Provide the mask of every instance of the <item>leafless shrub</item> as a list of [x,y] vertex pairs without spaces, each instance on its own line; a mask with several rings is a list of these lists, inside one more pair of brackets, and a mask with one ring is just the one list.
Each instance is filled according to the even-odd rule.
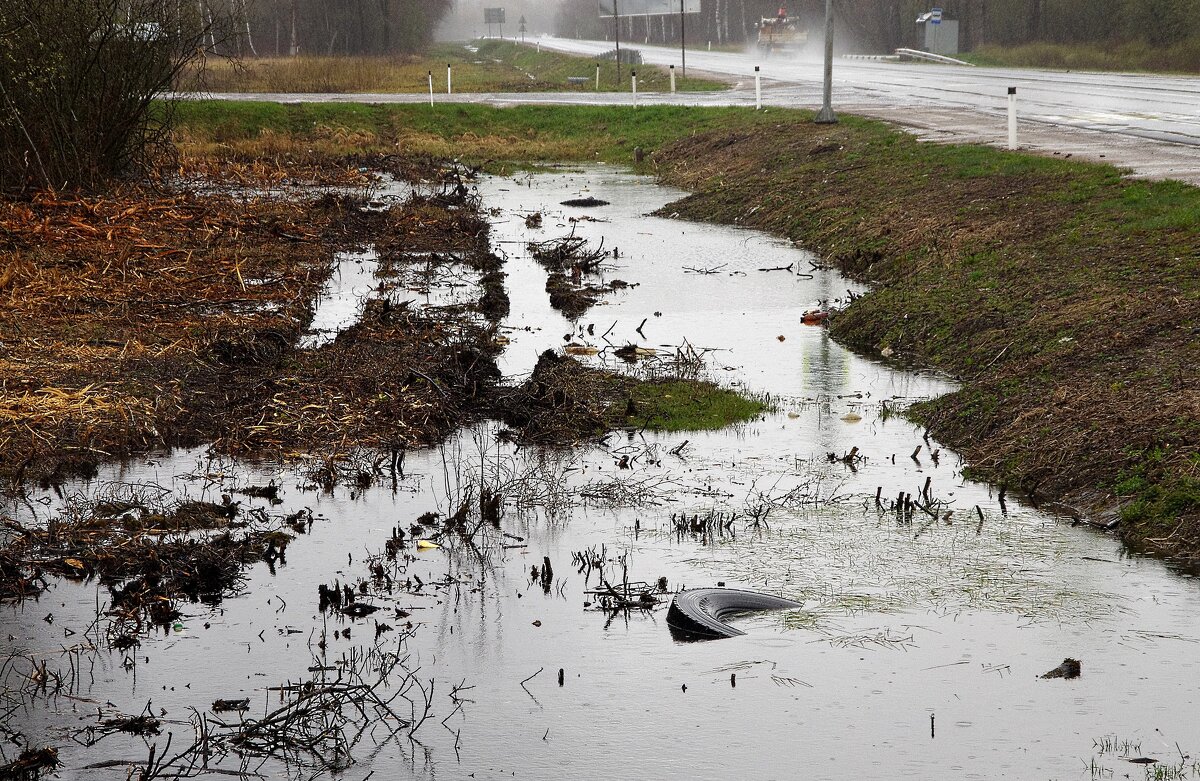
[[167,145],[171,116],[170,105],[157,100],[167,93],[176,74],[212,46],[221,33],[219,20],[195,5],[174,0],[41,0],[0,5],[0,188],[92,186],[110,178],[145,173]]

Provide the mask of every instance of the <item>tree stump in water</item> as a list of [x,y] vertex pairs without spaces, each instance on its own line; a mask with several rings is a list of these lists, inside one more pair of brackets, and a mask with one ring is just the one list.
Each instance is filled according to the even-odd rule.
[[1059,678],[1072,679],[1080,677],[1081,673],[1081,661],[1071,658],[1066,658],[1059,666],[1039,677],[1044,679]]

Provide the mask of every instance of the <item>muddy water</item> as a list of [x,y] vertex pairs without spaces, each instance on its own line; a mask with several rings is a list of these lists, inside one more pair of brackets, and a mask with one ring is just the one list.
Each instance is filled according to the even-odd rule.
[[[375,619],[322,618],[316,611],[316,583],[360,579],[396,524],[405,529],[421,512],[452,510],[463,485],[481,481],[504,488],[510,500],[501,526],[528,546],[492,534],[478,553],[460,545],[419,553],[407,571],[431,586],[374,602],[410,612],[417,632],[404,644],[412,668],[435,682],[434,715],[410,741],[362,742],[345,777],[483,778],[1014,778],[1143,777],[1120,753],[1180,763],[1179,752],[1200,751],[1195,660],[1200,634],[1200,596],[1195,583],[1155,562],[1125,556],[1115,541],[1011,500],[1005,513],[988,487],[962,481],[958,459],[909,425],[884,411],[952,388],[945,379],[896,369],[850,353],[798,319],[801,312],[856,288],[832,272],[814,271],[802,251],[756,233],[644,216],[682,194],[624,173],[600,170],[486,181],[484,203],[499,210],[494,240],[507,255],[512,312],[503,369],[513,376],[529,371],[541,350],[572,340],[600,348],[632,342],[668,351],[686,342],[705,355],[710,375],[772,397],[778,410],[746,425],[718,433],[616,436],[603,449],[558,454],[501,448],[490,425],[466,432],[441,449],[409,455],[403,479],[365,491],[306,492],[292,471],[212,462],[199,450],[110,469],[80,491],[102,490],[108,481],[144,481],[211,499],[239,484],[283,481],[285,503],[273,513],[308,506],[319,516],[310,533],[290,545],[286,566],[253,568],[243,594],[214,610],[192,605],[181,628],[147,640],[126,666],[123,654],[99,654],[51,719],[40,705],[14,714],[13,726],[51,739],[67,726],[86,726],[98,708],[135,713],[149,702],[179,721],[218,698],[250,697],[254,716],[278,702],[266,688],[308,677],[307,669],[374,642]],[[571,553],[590,547],[625,560],[631,580],[666,578],[673,588],[723,583],[793,596],[805,609],[741,619],[745,637],[706,643],[676,643],[665,628],[665,610],[612,615],[586,607],[585,579],[571,567]],[[636,283],[570,324],[547,307],[543,272],[525,256],[524,242],[563,235],[583,216],[575,231],[619,250],[603,277]],[[59,583],[40,601],[4,611],[2,644],[58,660],[66,629],[86,625],[105,595],[91,587]],[[124,778],[124,769],[80,770],[90,762],[146,756],[142,742],[112,738],[89,750],[61,741],[66,778]],[[935,521],[918,511],[910,523],[874,502],[921,490],[927,480],[945,508]],[[672,514],[739,513],[728,532],[700,537],[674,533]],[[1068,656],[1083,660],[1083,677],[1072,681],[1038,679]],[[554,564],[555,580],[548,594],[528,574],[546,556]],[[583,194],[613,202],[605,208],[569,209],[556,204]],[[855,447],[866,457],[854,470],[826,458]],[[44,517],[60,499],[50,494],[31,508]],[[458,711],[449,693],[459,683],[469,687]],[[526,229],[525,215],[543,212],[543,229]],[[260,773],[286,778],[286,768],[266,763]],[[632,471],[615,467],[620,455],[635,456]],[[185,723],[175,723],[179,741],[192,739]]]

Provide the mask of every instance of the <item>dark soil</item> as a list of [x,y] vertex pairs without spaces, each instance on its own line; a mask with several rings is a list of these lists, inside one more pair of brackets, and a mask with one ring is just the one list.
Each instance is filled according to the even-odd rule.
[[529,243],[528,248],[533,258],[548,271],[546,286],[550,305],[569,319],[575,320],[582,316],[606,294],[620,287],[628,287],[625,282],[602,285],[583,282],[585,275],[594,275],[610,253],[601,246],[592,246],[585,239],[575,236],[573,229],[570,235],[539,242]]
[[749,225],[789,237],[875,289],[833,320],[832,332],[847,343],[940,367],[964,382],[962,390],[910,410],[938,438],[966,454],[970,476],[1003,484],[1036,500],[1065,500],[1102,525],[1118,519],[1125,539],[1135,546],[1186,557],[1200,554],[1200,282],[1196,274],[1200,253],[1200,191],[1178,183],[1126,181],[1115,169],[982,148],[927,145],[876,123],[849,118],[833,128],[794,121],[778,128],[709,132],[682,140],[654,154],[656,170],[667,181],[695,193],[662,211],[680,216]]
[[601,199],[590,197],[571,199],[561,202],[561,205],[571,207],[593,207],[609,205],[609,202]]
[[[220,195],[164,195],[139,189],[103,196],[44,196],[0,203],[0,223],[9,228],[0,239],[0,292],[9,298],[0,320],[0,477],[12,488],[27,480],[50,482],[90,471],[101,461],[159,447],[212,441],[220,450],[243,455],[276,456],[285,452],[329,452],[346,440],[363,447],[394,449],[433,443],[462,421],[470,400],[498,377],[493,363],[495,322],[508,309],[499,259],[490,253],[487,224],[457,186],[449,186],[442,196],[412,199],[384,210],[368,210],[359,198],[332,195],[246,200]],[[297,344],[321,285],[331,272],[334,250],[376,244],[388,264],[426,263],[434,250],[439,264],[464,264],[483,278],[479,302],[453,310],[417,310],[387,296],[371,302],[362,323],[321,349],[299,350]]]
[[27,749],[21,752],[17,759],[11,763],[0,765],[0,781],[37,781],[45,773],[53,771],[60,765],[57,750],[53,748],[42,748],[40,749]]

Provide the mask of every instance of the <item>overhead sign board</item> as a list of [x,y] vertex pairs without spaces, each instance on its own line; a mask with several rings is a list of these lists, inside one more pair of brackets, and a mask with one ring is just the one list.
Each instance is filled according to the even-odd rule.
[[505,8],[484,8],[485,24],[505,24]]
[[622,17],[632,16],[671,15],[685,13],[693,14],[701,12],[701,0],[599,0],[599,15],[603,18],[612,18],[618,14]]

